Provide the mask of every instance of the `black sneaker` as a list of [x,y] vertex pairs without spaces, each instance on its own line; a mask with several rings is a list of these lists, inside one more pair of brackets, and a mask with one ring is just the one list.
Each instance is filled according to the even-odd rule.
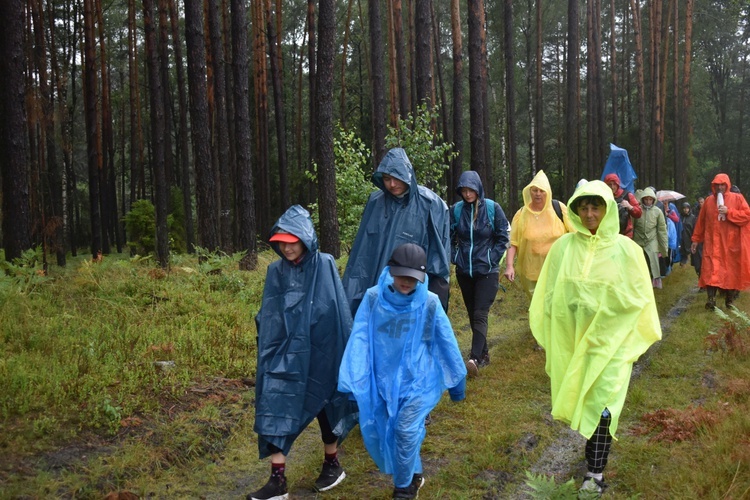
[[420,488],[424,485],[424,477],[420,474],[414,474],[412,482],[408,487],[401,488],[395,487],[393,493],[393,499],[414,499],[418,497],[418,492]]
[[314,489],[319,492],[327,491],[333,488],[342,482],[346,476],[344,469],[337,463],[331,463],[324,461],[320,475],[315,482]]
[[246,496],[246,500],[287,500],[288,498],[287,482],[285,476],[272,475],[266,484],[260,489]]
[[482,356],[478,363],[478,367],[481,368],[488,366],[490,363],[490,357],[488,353],[487,353]]

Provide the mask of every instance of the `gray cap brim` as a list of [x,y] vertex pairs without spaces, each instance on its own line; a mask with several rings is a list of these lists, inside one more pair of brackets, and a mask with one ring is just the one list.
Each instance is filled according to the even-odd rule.
[[425,273],[421,271],[407,267],[391,266],[390,269],[390,274],[393,276],[406,276],[414,278],[423,283],[425,279]]

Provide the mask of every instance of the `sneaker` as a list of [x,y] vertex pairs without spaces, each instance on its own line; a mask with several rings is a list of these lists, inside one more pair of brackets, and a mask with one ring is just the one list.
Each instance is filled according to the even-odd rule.
[[478,366],[480,368],[488,366],[490,363],[490,357],[488,353],[485,353],[479,361]]
[[479,373],[478,361],[474,359],[469,359],[466,363],[467,373],[468,371],[468,377],[471,378],[478,377]]
[[586,492],[590,492],[599,495],[601,495],[604,490],[607,486],[604,482],[593,477],[586,477],[584,480],[580,490]]
[[706,302],[705,307],[707,310],[714,310],[715,308],[715,299],[713,298],[711,298]]
[[276,476],[272,475],[266,484],[260,489],[246,496],[246,500],[285,500],[289,499],[286,478],[283,476]]
[[418,497],[418,493],[419,489],[423,486],[425,481],[424,478],[421,474],[414,474],[412,482],[409,486],[402,488],[395,487],[393,493],[393,499],[414,499]]
[[319,492],[327,491],[333,488],[342,482],[346,476],[344,469],[337,463],[330,463],[324,460],[321,472],[314,485],[315,490]]
[[432,423],[432,419],[431,414],[427,413],[429,414],[425,417],[424,425],[426,426],[428,426]]

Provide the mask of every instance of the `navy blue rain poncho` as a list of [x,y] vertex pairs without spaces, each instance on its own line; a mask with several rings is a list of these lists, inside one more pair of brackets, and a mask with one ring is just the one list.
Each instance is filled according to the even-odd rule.
[[382,472],[393,475],[394,483],[398,488],[411,484],[413,474],[422,472],[420,448],[425,436],[425,417],[436,406],[445,390],[450,389],[451,400],[458,401],[464,399],[466,369],[451,324],[436,295],[427,291],[427,283],[418,282],[415,291],[409,295],[403,295],[392,288],[393,279],[388,266],[381,273],[378,285],[368,290],[356,315],[353,330],[342,361],[339,376],[339,391],[351,392],[359,405],[361,434],[367,449],[376,464]]
[[[427,273],[432,283],[430,289],[436,291],[441,287],[447,291],[450,274],[450,224],[447,205],[440,197],[428,188],[418,185],[413,167],[403,148],[393,148],[385,156],[371,178],[373,184],[380,189],[371,194],[365,207],[359,229],[351,250],[343,278],[343,285],[353,313],[355,313],[367,289],[375,285],[382,270],[386,265],[394,249],[405,243],[414,243],[425,249],[427,256]],[[400,198],[394,196],[386,189],[382,179],[384,174],[397,178],[409,186],[408,192]],[[440,298],[447,303],[447,293]]]
[[256,412],[254,430],[257,434],[260,458],[269,457],[268,443],[273,444],[287,455],[295,439],[324,408],[334,434],[342,440],[356,422],[356,405],[337,390],[338,369],[351,330],[352,320],[335,261],[331,255],[318,252],[318,241],[308,211],[296,204],[285,212],[272,229],[271,234],[281,231],[296,235],[308,250],[297,264],[288,261],[281,253],[276,242],[270,244],[282,258],[268,266],[261,308],[256,318],[258,337],[258,355],[256,381]]

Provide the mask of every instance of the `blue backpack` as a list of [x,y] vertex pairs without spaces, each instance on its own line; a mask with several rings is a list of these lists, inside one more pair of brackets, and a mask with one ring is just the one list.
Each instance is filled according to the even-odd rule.
[[[487,211],[487,215],[493,230],[495,229],[494,225],[495,203],[492,199],[485,198],[485,206]],[[455,221],[452,226],[454,229],[457,224],[460,218],[460,214],[465,201],[461,200],[454,205],[454,217]]]

